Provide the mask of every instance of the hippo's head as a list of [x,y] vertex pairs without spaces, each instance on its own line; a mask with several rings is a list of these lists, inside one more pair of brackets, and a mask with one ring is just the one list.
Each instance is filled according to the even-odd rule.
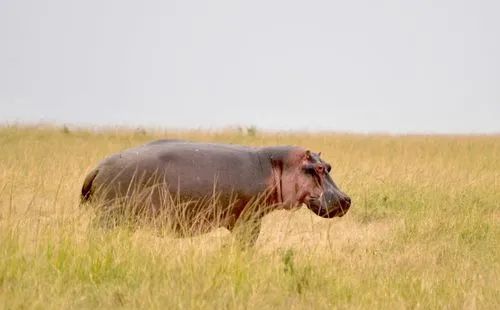
[[281,189],[283,201],[294,202],[299,204],[303,203],[316,214],[325,218],[331,218],[337,216],[341,217],[347,212],[351,204],[351,199],[337,187],[330,175],[331,169],[331,165],[321,159],[319,154],[313,153],[308,150],[301,150],[294,153],[284,165],[282,172],[282,184]]

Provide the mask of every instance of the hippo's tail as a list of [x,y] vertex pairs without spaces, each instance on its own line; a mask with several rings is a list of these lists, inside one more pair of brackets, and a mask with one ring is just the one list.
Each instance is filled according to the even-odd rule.
[[99,171],[96,169],[94,169],[87,175],[84,181],[81,191],[81,202],[83,203],[89,201],[92,195],[93,191],[93,182]]

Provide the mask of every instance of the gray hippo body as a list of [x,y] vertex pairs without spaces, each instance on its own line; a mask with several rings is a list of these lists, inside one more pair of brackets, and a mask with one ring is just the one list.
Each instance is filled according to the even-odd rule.
[[218,222],[214,226],[224,226],[230,230],[234,229],[236,223],[243,218],[243,214],[254,214],[253,224],[259,224],[262,216],[276,208],[295,208],[304,203],[316,214],[328,218],[345,215],[350,206],[350,198],[339,190],[329,175],[330,165],[322,160],[318,155],[300,147],[284,146],[258,148],[224,144],[200,143],[172,140],[160,140],[115,154],[105,159],[87,175],[82,188],[82,201],[98,200],[104,208],[117,202],[126,203],[133,199],[135,204],[139,204],[153,213],[159,212],[176,203],[181,206],[183,214],[192,219],[196,218],[202,213],[217,215],[208,217],[208,221]]

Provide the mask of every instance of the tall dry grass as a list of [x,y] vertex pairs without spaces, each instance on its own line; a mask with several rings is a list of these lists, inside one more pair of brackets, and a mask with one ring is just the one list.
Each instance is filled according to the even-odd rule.
[[[138,131],[122,129],[110,129],[94,131],[39,127],[4,126],[0,131],[0,308],[326,308],[467,308],[500,309],[500,136],[406,136],[248,132],[230,131]],[[266,145],[291,144],[305,146],[317,151],[333,165],[333,178],[353,199],[353,206],[345,218],[320,219],[304,208],[295,212],[275,211],[264,218],[261,234],[254,248],[245,250],[233,245],[231,236],[223,229],[190,238],[175,238],[146,225],[132,229],[125,225],[107,229],[94,224],[95,212],[90,208],[79,208],[79,191],[86,173],[108,154],[158,138],[175,138],[262,146]]]

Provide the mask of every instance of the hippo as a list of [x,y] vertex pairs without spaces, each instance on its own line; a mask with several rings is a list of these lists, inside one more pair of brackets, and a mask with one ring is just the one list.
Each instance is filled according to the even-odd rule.
[[132,148],[110,156],[101,161],[85,178],[81,192],[81,202],[99,201],[99,205],[106,209],[113,205],[129,205],[132,200],[144,210],[154,215],[176,206],[192,228],[196,226],[207,226],[209,230],[218,227],[224,227],[231,231],[237,232],[236,227],[251,227],[250,231],[245,238],[250,245],[254,243],[260,231],[261,217],[275,209],[295,209],[304,204],[313,212],[323,218],[342,217],[350,209],[351,199],[337,187],[330,175],[331,165],[320,158],[320,153],[315,153],[302,147],[292,146],[250,147],[230,144],[204,143],[176,140],[158,140],[138,147]]

